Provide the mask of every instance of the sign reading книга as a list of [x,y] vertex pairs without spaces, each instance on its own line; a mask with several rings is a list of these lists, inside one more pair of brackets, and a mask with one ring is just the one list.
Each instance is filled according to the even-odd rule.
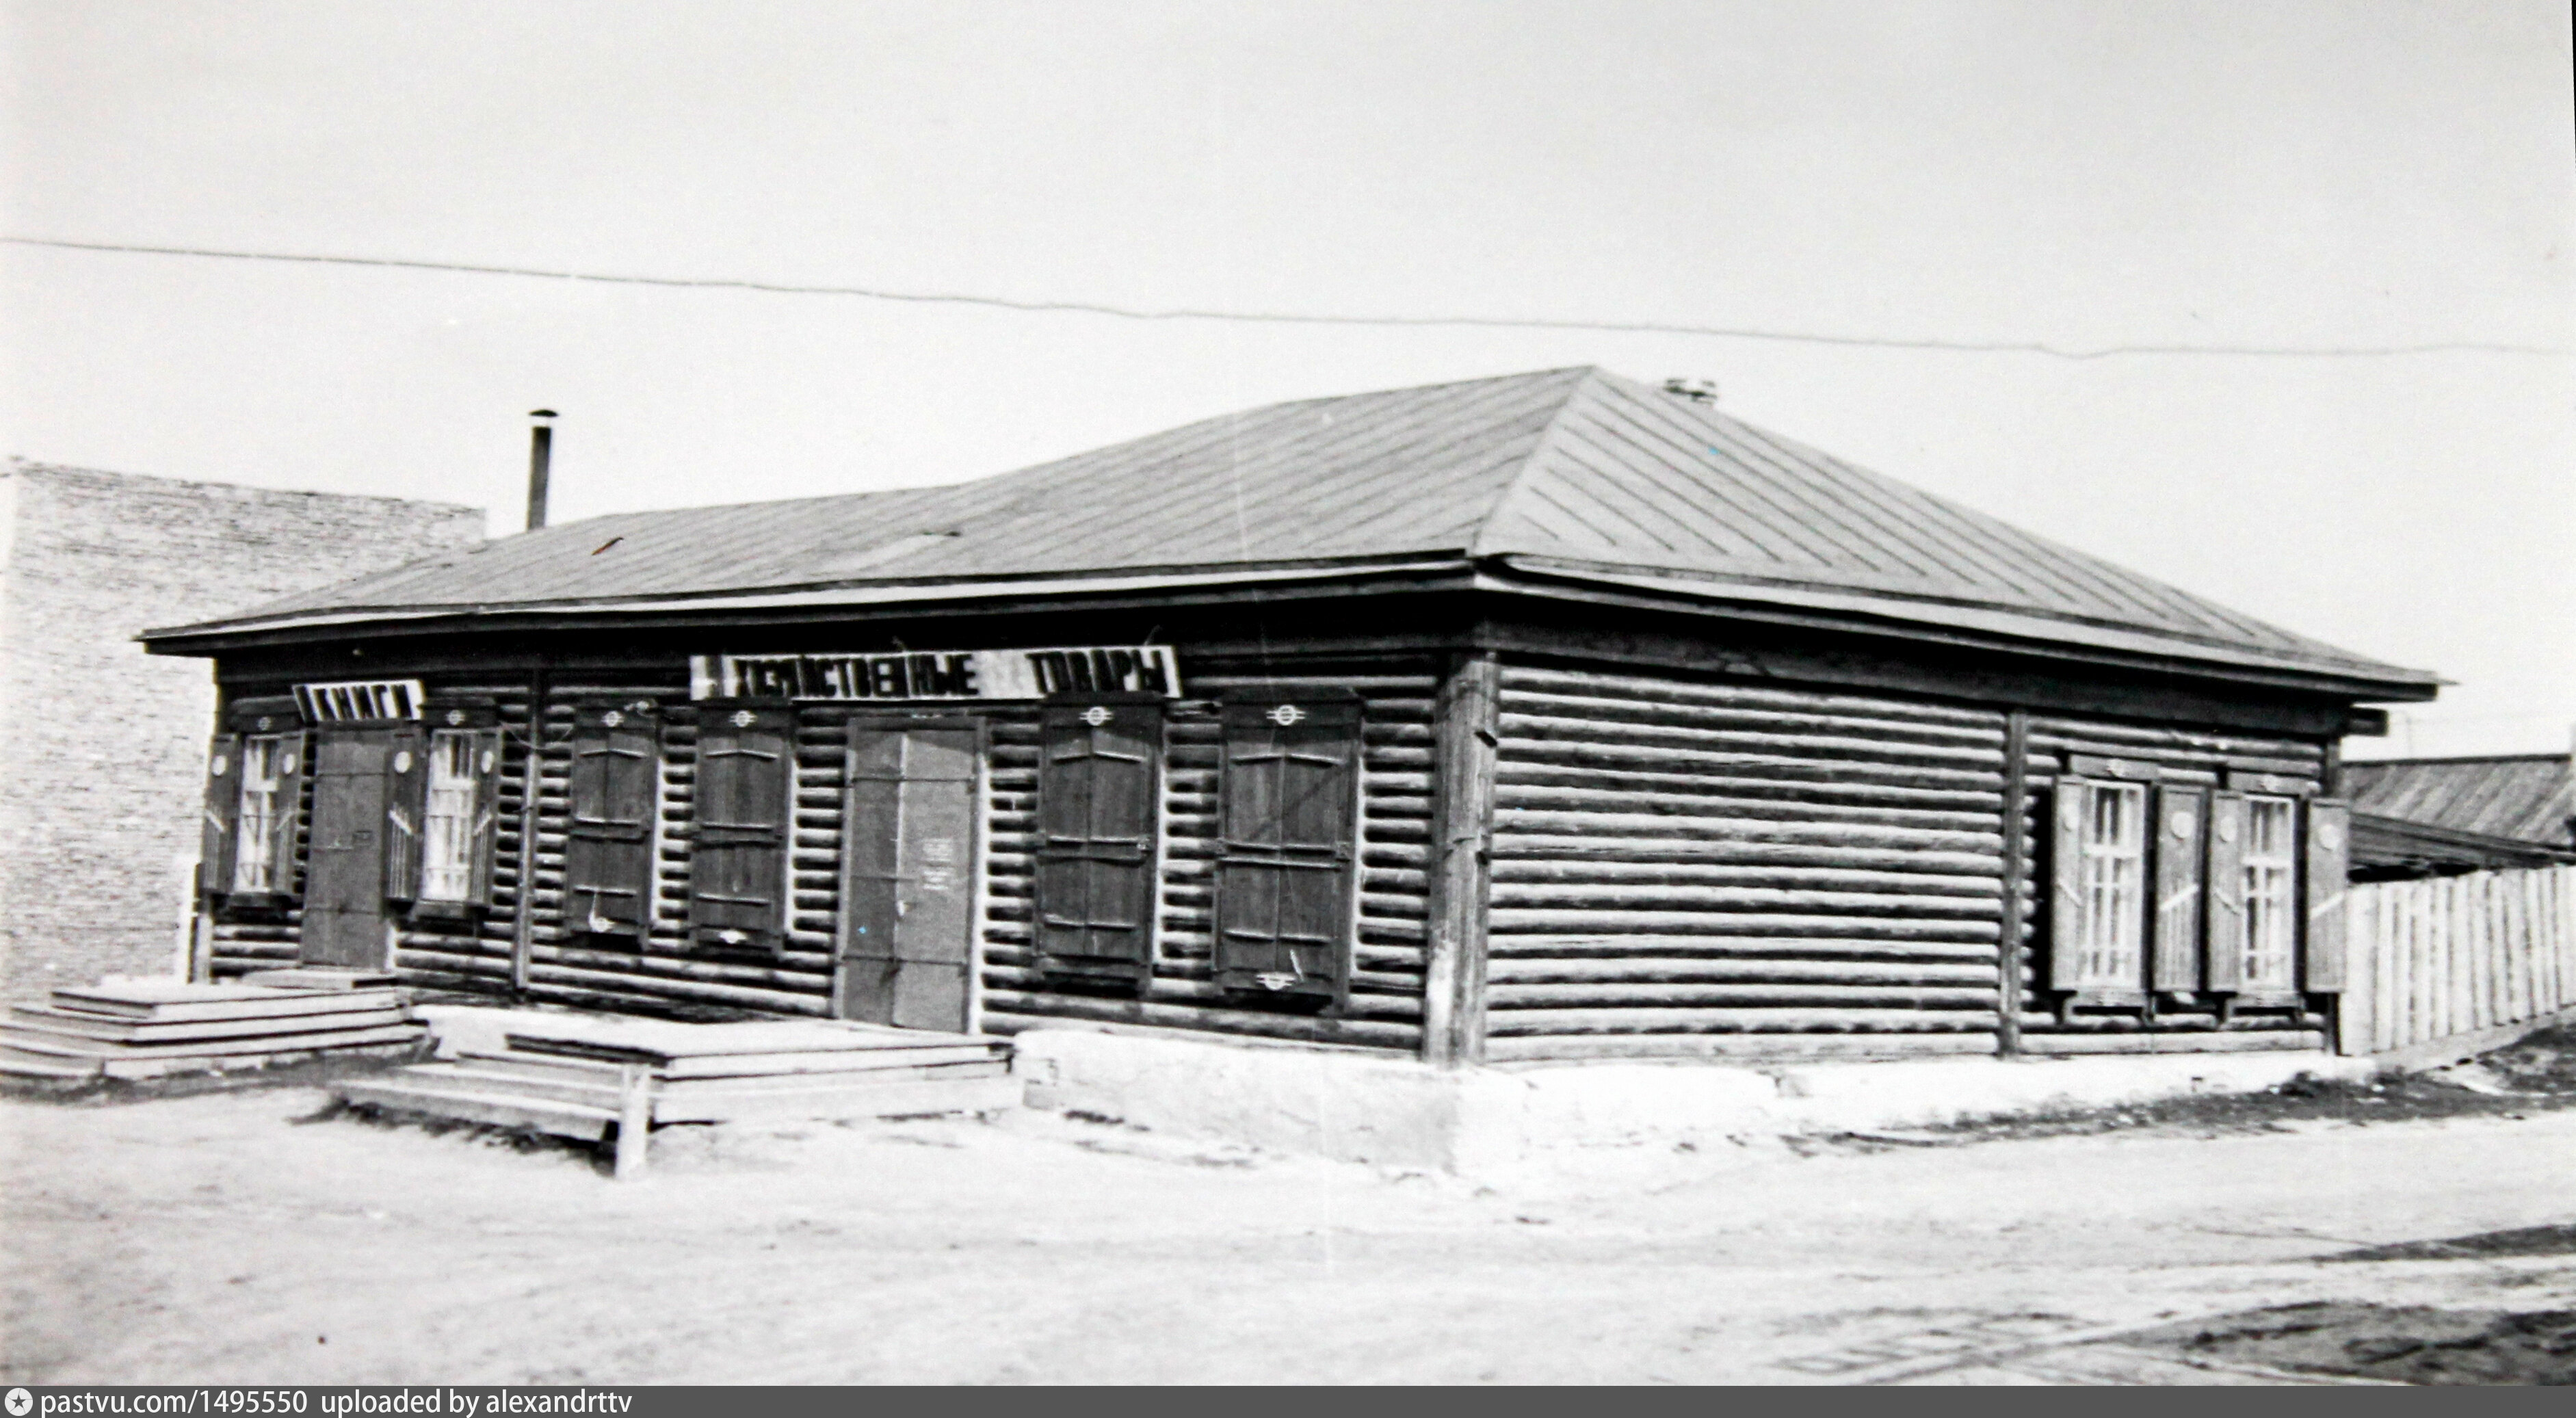
[[693,656],[691,698],[742,697],[840,701],[891,700],[1010,700],[1105,692],[1143,692],[1178,698],[1181,680],[1169,645],[1130,647],[1067,647],[997,650],[908,652],[870,655],[810,654]]

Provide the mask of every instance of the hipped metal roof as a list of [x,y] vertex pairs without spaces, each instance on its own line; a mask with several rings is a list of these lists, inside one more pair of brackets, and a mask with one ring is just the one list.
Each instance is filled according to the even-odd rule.
[[1629,597],[1754,608],[1981,640],[2052,645],[2358,683],[2393,698],[2428,698],[2436,680],[2294,634],[1759,429],[1710,407],[1595,368],[1576,368],[1291,403],[1211,419],[1021,471],[948,486],[606,516],[513,536],[201,624],[147,632],[147,642],[262,632],[316,633],[366,622],[540,613],[599,615],[854,605],[1196,586],[1432,568],[1472,574],[1472,584],[1514,591],[1575,587]]

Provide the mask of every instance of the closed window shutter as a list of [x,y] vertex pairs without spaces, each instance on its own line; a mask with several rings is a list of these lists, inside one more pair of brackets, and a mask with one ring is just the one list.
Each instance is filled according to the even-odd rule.
[[2345,988],[2347,924],[2345,902],[2349,864],[2350,808],[2344,802],[2318,800],[2308,803],[2305,860],[2305,930],[2303,934],[2303,988],[2310,993],[2339,993]]
[[2051,843],[2052,885],[2048,988],[2059,991],[2074,991],[2082,986],[2082,951],[2087,932],[2086,895],[2083,874],[2083,837],[2089,781],[2063,776],[2056,783]]
[[2245,961],[2249,943],[2244,874],[2244,855],[2248,812],[2244,794],[2218,791],[2211,796],[2207,855],[2206,988],[2214,992],[2233,993],[2243,989]]
[[2204,852],[2203,843],[2207,813],[2207,793],[2197,788],[2166,786],[2157,789],[2153,830],[2156,859],[2156,891],[2153,924],[2153,985],[2157,990],[2190,994],[2200,989]]
[[1154,861],[1159,829],[1164,713],[1162,702],[1066,702],[1047,704],[1042,722],[1039,803],[1040,838],[1036,876],[1037,945],[1043,969],[1130,979],[1149,976],[1153,951]]
[[576,719],[568,793],[570,818],[565,858],[564,925],[575,932],[642,937],[646,933],[651,900],[653,813],[658,800],[659,722],[649,711],[629,707],[583,709]]
[[693,940],[704,946],[783,948],[787,920],[789,815],[793,798],[793,710],[775,706],[734,705],[711,700],[700,706],[694,832],[690,855],[690,922]]
[[497,846],[499,776],[504,748],[503,734],[495,728],[474,733],[473,764],[475,775],[474,816],[469,905],[489,908],[493,898],[493,883]]
[[401,724],[393,732],[386,762],[387,775],[384,842],[384,895],[389,902],[411,902],[419,896],[422,871],[422,822],[426,810],[428,767],[426,738],[417,724]]
[[1361,710],[1356,701],[1231,703],[1223,708],[1222,821],[1215,899],[1215,978],[1222,989],[1332,999],[1346,989],[1352,944],[1351,895],[1354,873]]
[[235,873],[233,855],[240,802],[241,736],[221,733],[210,743],[201,843],[199,884],[208,896],[228,893]]

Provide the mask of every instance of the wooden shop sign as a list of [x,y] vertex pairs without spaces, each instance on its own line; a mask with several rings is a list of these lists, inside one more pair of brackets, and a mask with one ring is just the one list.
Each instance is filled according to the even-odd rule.
[[1028,700],[1102,693],[1146,693],[1179,698],[1181,681],[1171,646],[1150,645],[854,654],[721,655],[692,657],[692,698],[782,698],[825,701],[936,700]]

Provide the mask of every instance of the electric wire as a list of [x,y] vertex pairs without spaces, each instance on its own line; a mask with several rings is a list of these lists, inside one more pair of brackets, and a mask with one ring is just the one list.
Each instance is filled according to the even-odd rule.
[[901,303],[969,306],[1029,313],[1083,314],[1142,322],[1194,321],[1344,327],[1544,330],[1689,336],[1831,346],[1965,353],[2027,354],[2076,361],[2143,356],[2209,356],[2271,358],[2371,358],[2460,353],[2562,358],[2576,357],[2576,349],[2501,342],[2455,340],[2372,346],[2273,346],[2242,344],[2149,343],[2070,347],[2039,341],[1889,337],[1670,322],[1594,320],[1529,316],[1353,314],[1220,310],[1188,307],[1142,308],[1087,301],[1026,299],[982,294],[764,281],[744,278],[663,276],[376,257],[164,246],[0,236],[0,244],[92,252],[485,275],[593,284],[846,297]]

